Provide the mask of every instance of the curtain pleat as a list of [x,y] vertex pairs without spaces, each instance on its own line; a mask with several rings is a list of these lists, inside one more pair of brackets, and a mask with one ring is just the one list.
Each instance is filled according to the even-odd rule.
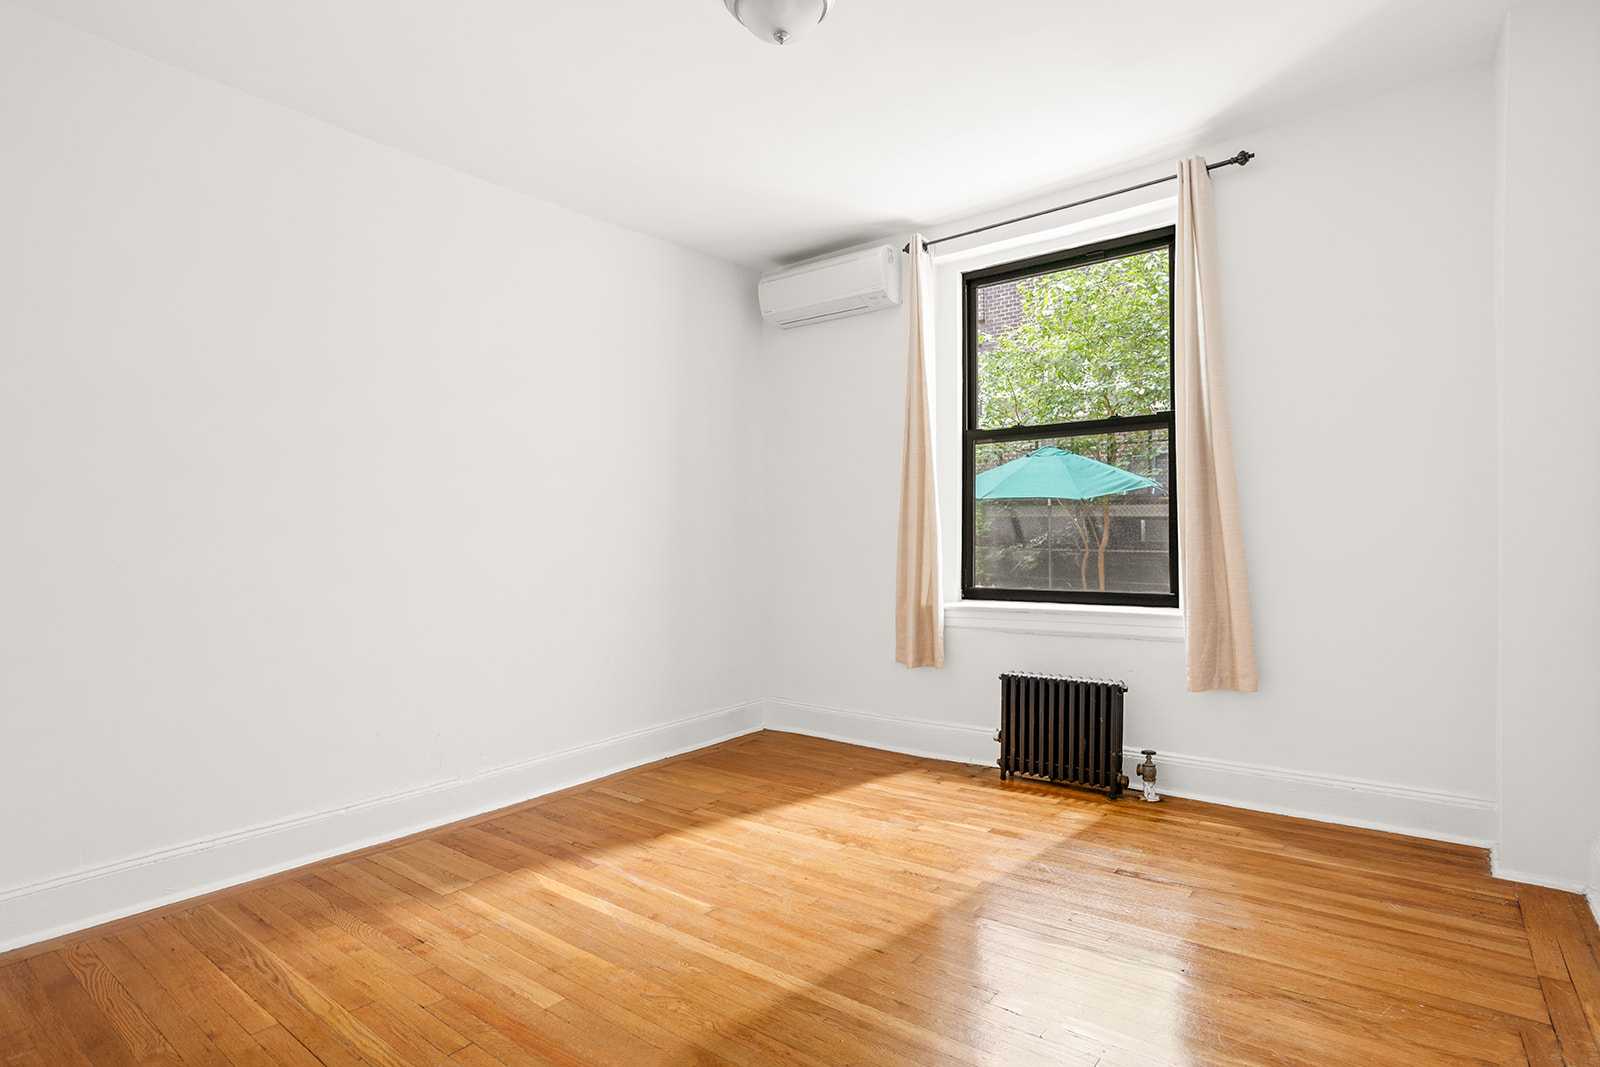
[[1176,421],[1182,573],[1182,602],[1186,631],[1186,673],[1188,691],[1257,690],[1257,673],[1227,395],[1211,180],[1203,157],[1191,157],[1178,162],[1178,217],[1174,271]]
[[908,287],[909,335],[898,546],[896,597],[896,660],[907,667],[942,667],[944,662],[943,619],[937,490],[935,474],[930,352],[931,324],[925,291],[930,265],[919,234],[912,238]]

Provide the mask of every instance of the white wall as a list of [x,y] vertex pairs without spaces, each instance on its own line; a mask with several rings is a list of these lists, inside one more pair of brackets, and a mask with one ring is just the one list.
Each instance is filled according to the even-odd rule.
[[[1501,165],[1499,222],[1501,431],[1500,670],[1499,722],[1501,822],[1495,869],[1506,876],[1579,888],[1600,879],[1589,859],[1600,821],[1600,614],[1600,476],[1596,476],[1595,402],[1600,393],[1600,346],[1593,316],[1600,285],[1600,207],[1588,187],[1600,169],[1600,4],[1545,0],[1515,9],[1507,19],[1499,60]],[[1554,522],[1529,522],[1537,514]]]
[[393,152],[0,4],[0,717],[0,949],[501,804],[750,729],[759,722],[760,638],[747,532],[758,505],[739,446],[759,331],[747,273]]
[[[768,494],[777,571],[770,682],[774,723],[976,760],[995,758],[996,674],[1016,668],[1124,678],[1129,684],[1129,748],[1161,749],[1165,788],[1201,796],[1487,844],[1495,831],[1495,423],[1493,323],[1493,80],[1487,65],[1203,149],[1213,159],[1245,146],[1260,155],[1248,167],[1215,174],[1232,404],[1261,675],[1259,694],[1186,694],[1180,642],[949,629],[945,669],[908,672],[893,663],[892,596],[904,366],[904,317],[884,313],[766,337],[766,369],[776,453]],[[947,544],[956,549],[957,425],[948,392],[959,388],[959,351],[947,332],[939,337]]]

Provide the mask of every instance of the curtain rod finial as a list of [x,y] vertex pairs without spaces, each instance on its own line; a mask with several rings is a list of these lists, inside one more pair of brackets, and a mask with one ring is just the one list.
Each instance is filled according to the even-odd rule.
[[1247,164],[1251,159],[1255,158],[1255,153],[1244,150],[1242,150],[1229,161],[1242,166]]

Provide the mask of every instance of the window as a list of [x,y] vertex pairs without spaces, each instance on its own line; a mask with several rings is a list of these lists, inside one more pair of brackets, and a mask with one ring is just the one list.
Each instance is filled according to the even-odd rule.
[[1178,604],[1177,505],[1173,491],[1172,229],[1168,228],[964,274],[963,598],[1168,607]]

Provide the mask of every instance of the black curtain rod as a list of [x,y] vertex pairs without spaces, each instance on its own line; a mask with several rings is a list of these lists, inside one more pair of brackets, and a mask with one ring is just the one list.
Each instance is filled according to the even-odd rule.
[[[1175,173],[1133,185],[1099,194],[1066,204],[1048,208],[1028,214],[973,228],[962,232],[924,241],[923,248],[927,249],[937,244],[957,239],[1015,223],[1028,220],[1163,183],[1176,180]],[[1232,157],[1206,166],[1207,171],[1230,165],[1245,165],[1255,157],[1255,153],[1242,150]],[[911,251],[909,242],[903,248],[904,253]]]

